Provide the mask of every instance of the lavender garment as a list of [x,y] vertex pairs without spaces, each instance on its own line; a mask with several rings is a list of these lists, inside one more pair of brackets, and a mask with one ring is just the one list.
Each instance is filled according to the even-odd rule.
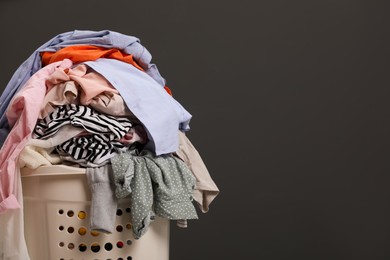
[[153,151],[157,155],[172,153],[178,150],[178,135],[179,129],[184,131],[189,130],[189,122],[192,116],[171,96],[153,80],[150,76],[131,65],[117,60],[101,58],[95,61],[84,62],[85,64],[106,78],[119,92],[129,109],[139,120],[144,126],[149,136],[150,142],[147,144],[149,149]]

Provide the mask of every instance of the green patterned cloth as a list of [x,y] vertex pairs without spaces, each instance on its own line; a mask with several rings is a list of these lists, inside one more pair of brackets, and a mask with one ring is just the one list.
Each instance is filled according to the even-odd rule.
[[153,155],[150,151],[146,150],[139,152],[132,150],[115,156],[111,160],[114,177],[115,187],[115,193],[118,199],[129,196],[131,199],[131,209],[133,233],[136,239],[140,238],[147,230],[148,226],[154,215],[173,220],[197,219],[198,217],[193,202],[193,191],[195,187],[195,177],[184,162],[170,154],[157,156]]

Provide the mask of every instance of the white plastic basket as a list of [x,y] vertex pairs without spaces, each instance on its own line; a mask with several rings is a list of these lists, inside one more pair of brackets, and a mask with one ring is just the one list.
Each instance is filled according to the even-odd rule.
[[91,194],[86,182],[85,169],[60,165],[51,167],[41,167],[36,170],[22,169],[22,177],[24,204],[25,236],[31,260],[123,260],[169,260],[169,220],[156,217],[145,234],[139,240],[135,240],[132,234],[131,228],[129,204],[127,200],[120,200],[118,207],[116,219],[116,231],[111,234],[107,234],[89,231],[89,213]]

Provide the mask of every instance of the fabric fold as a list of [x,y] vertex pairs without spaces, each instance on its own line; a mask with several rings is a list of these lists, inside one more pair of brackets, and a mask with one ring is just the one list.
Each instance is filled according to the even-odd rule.
[[135,239],[139,239],[146,231],[150,222],[151,218],[154,214],[161,217],[173,220],[178,220],[197,219],[198,217],[194,206],[192,196],[195,185],[195,179],[191,172],[181,160],[171,155],[156,156],[146,149],[139,152],[136,150],[132,150],[125,153],[119,154],[111,159],[116,190],[116,195],[122,198],[129,196],[131,203],[130,207],[132,214],[132,228]]

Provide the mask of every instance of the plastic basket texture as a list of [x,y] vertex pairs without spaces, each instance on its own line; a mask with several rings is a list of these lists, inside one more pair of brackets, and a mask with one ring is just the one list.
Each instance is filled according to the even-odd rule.
[[129,201],[121,200],[117,208],[115,231],[110,234],[101,233],[89,230],[90,191],[87,185],[84,169],[64,166],[57,166],[53,167],[41,167],[33,172],[26,170],[22,170],[22,179],[24,203],[25,231],[25,237],[31,260],[98,260],[169,260],[169,220],[158,218],[149,226],[148,231],[138,240],[134,239],[131,229]]

